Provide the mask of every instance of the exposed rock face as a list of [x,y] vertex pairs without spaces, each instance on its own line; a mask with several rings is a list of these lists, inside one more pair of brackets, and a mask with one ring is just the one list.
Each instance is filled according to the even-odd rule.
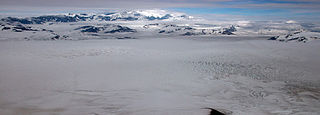
[[19,18],[9,17],[1,19],[1,21],[7,22],[10,23],[18,23],[16,22],[23,24],[42,24],[48,22],[72,22],[83,21],[86,19],[82,18],[78,18],[78,16],[70,17],[71,16],[61,15],[51,15],[49,16],[43,16],[27,18]]
[[221,34],[231,35],[235,35],[234,34],[233,32],[237,31],[235,27],[233,25],[229,28],[223,28],[223,32],[222,30]]
[[115,33],[130,32],[136,32],[136,30],[132,29],[131,28],[118,25],[110,24],[105,24],[107,25],[90,26],[82,26],[78,28],[74,29],[77,30],[81,30],[81,32],[86,33],[86,32],[93,33],[97,33],[101,32],[106,33]]
[[27,26],[19,24],[17,25],[7,25],[5,26],[0,30],[5,31],[10,31],[11,30],[12,32],[16,32],[31,31],[40,31],[40,30],[30,27],[32,26]]

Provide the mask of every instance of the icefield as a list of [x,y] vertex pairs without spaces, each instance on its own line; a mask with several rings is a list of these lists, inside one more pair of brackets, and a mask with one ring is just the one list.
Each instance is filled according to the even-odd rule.
[[299,115],[303,114],[316,115],[320,113],[319,108],[319,59],[320,54],[316,53],[320,46],[320,41],[305,44],[295,43],[286,44],[281,42],[262,40],[242,40],[238,41],[181,39],[163,38],[141,39],[119,40],[115,39],[103,40],[61,41],[10,41],[0,42],[0,69],[1,73],[0,82],[0,113],[17,115],[24,114],[41,115],[60,114],[77,115],[81,114],[104,115],[127,115],[174,114],[206,115],[210,111],[202,108],[210,107],[225,113],[235,115],[252,114],[267,115],[271,114],[292,115]]
[[226,22],[205,20],[181,13],[169,12],[162,10],[134,10],[132,11],[102,13],[98,14],[69,14],[49,15],[33,17],[5,17],[0,19],[0,115],[210,115],[213,109],[227,115],[320,115],[320,107],[320,42],[319,25],[312,23],[300,23],[292,20],[286,21],[230,21]]

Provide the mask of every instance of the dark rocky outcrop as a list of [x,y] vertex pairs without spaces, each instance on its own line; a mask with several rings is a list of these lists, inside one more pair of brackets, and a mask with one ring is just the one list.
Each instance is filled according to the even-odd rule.
[[268,39],[269,40],[276,40],[280,37],[279,36],[275,36]]
[[221,33],[221,34],[228,35],[234,35],[233,31],[234,32],[237,31],[235,27],[233,25],[229,28],[224,28],[222,32]]
[[284,35],[276,36],[270,38],[267,40],[275,40],[283,42],[289,42],[293,41],[300,42],[304,42],[304,43],[309,41],[314,40],[320,39],[320,33],[316,32],[300,31],[296,32],[295,32]]
[[211,110],[209,111],[211,112],[207,115],[226,115],[226,114],[212,108],[202,108],[205,109]]
[[11,29],[11,27],[3,27],[2,30],[7,30]]
[[31,31],[40,31],[37,29],[33,29],[33,28],[29,26],[19,25],[21,24],[17,25],[12,25],[4,26],[2,29],[2,31],[9,30],[13,30],[11,31],[16,32]]
[[82,26],[78,28],[74,29],[75,30],[81,30],[81,32],[86,33],[86,32],[89,33],[96,33],[100,32],[109,33],[115,33],[130,32],[136,32],[136,30],[132,29],[131,28],[118,25],[110,24],[105,24],[107,25],[93,26]]
[[48,16],[43,16],[27,18],[17,18],[11,17],[3,18],[0,20],[6,22],[10,23],[14,23],[29,24],[42,24],[48,22],[70,22],[83,21],[86,19],[77,15],[73,17],[64,15],[50,15]]
[[117,37],[117,39],[135,39],[137,38],[131,37]]
[[137,31],[128,27],[125,27],[118,25],[116,28],[110,31],[106,31],[105,33],[115,33],[120,32],[118,33],[125,32],[135,32]]
[[173,16],[169,15],[171,14],[165,14],[167,15],[160,17],[148,16],[144,17],[149,20],[161,20],[168,19]]

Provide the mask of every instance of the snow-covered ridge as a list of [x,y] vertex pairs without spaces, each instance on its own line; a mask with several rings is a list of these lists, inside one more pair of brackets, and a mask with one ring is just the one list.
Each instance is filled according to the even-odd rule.
[[185,36],[198,35],[234,35],[233,31],[234,32],[237,31],[236,27],[232,25],[229,27],[221,27],[217,29],[211,29],[205,28],[207,29],[198,28],[191,26],[180,25],[172,24],[166,24],[152,23],[154,24],[149,24],[142,26],[146,29],[152,29],[160,34],[177,34]]
[[268,40],[276,40],[286,42],[292,41],[301,42],[306,42],[317,39],[320,39],[320,33],[316,32],[300,31],[296,32],[295,32],[291,34],[282,35],[273,37]]
[[129,11],[114,12],[100,13],[95,14],[93,13],[83,13],[75,14],[71,13],[67,14],[51,15],[47,15],[35,17],[19,18],[12,17],[2,18],[1,21],[12,23],[18,22],[24,24],[41,24],[49,22],[68,22],[89,21],[95,21],[93,20],[102,21],[132,21],[141,20],[145,21],[162,20],[168,20],[166,21],[175,20],[189,20],[194,18],[183,13],[173,12],[172,12],[164,10],[131,10]]
[[97,13],[84,13],[74,14],[70,13],[66,14],[48,15],[34,17],[20,18],[10,17],[2,18],[0,21],[1,26],[0,27],[1,38],[10,39],[28,39],[35,40],[42,39],[47,40],[68,39],[72,40],[98,38],[96,39],[117,38],[123,39],[132,38],[138,38],[142,36],[178,36],[211,35],[233,35],[236,30],[235,26],[224,26],[208,25],[200,23],[195,23],[194,18],[183,13],[161,10],[130,10],[128,11]]
[[[132,37],[136,38],[148,36],[199,36],[203,35],[207,36],[226,35],[249,36],[277,36],[272,38],[272,40],[287,41],[304,41],[304,42],[319,38],[317,31],[320,31],[319,25],[310,23],[302,23],[291,20],[287,21],[236,21],[238,22],[217,21],[201,20],[201,18],[195,18],[182,13],[164,10],[153,9],[151,10],[137,10],[115,11],[96,13],[72,13],[64,14],[46,15],[34,17],[19,18],[13,17],[8,17],[0,19],[0,38],[12,38],[43,39],[43,38],[56,40],[57,39],[72,39],[111,38],[117,38],[120,36],[121,38]],[[50,37],[45,37],[37,38],[37,34],[42,35],[50,35]],[[291,33],[299,30],[305,29],[306,31],[295,33]]]
[[76,16],[80,16],[85,17],[88,19],[98,20],[103,21],[120,21],[118,20],[125,21],[129,21],[142,20],[146,21],[159,20],[186,20],[193,19],[193,17],[191,16],[189,16],[183,13],[167,11],[165,10],[128,10],[130,11],[111,12],[102,13],[96,14],[67,14],[67,16],[75,17]]
[[131,28],[118,25],[112,24],[103,24],[105,25],[89,26],[82,26],[78,28],[74,29],[75,30],[80,30],[80,32],[87,33],[102,33],[100,32],[105,33],[115,33],[130,32],[136,32],[136,30],[132,29]]

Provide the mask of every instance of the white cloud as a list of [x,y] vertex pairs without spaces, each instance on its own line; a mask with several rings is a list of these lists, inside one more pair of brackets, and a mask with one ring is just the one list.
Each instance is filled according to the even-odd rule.
[[288,24],[293,24],[297,23],[297,22],[293,20],[289,20],[285,22]]

